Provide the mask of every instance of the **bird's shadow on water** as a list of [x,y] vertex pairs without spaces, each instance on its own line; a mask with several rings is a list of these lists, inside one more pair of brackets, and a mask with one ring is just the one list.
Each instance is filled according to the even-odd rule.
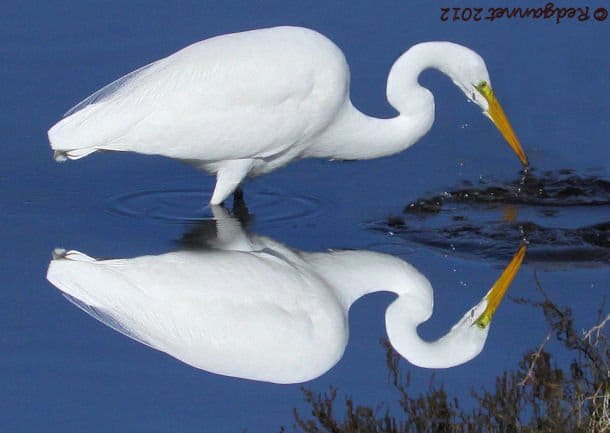
[[254,215],[250,214],[247,206],[243,198],[243,194],[237,194],[233,199],[232,207],[230,212],[224,204],[220,206],[222,214],[229,216],[224,220],[217,219],[213,216],[189,223],[179,239],[178,238],[175,242],[179,249],[197,250],[215,248],[222,229],[219,224],[233,223],[240,231],[248,232],[251,224],[254,219]]
[[511,254],[515,244],[525,236],[530,244],[527,261],[555,268],[608,266],[610,259],[610,182],[602,177],[578,175],[571,170],[546,171],[539,175],[535,171],[531,171],[510,182],[501,182],[490,179],[480,179],[478,183],[464,182],[458,187],[444,192],[417,199],[407,204],[401,214],[366,224],[368,228],[411,243],[420,244],[464,257],[504,262]]

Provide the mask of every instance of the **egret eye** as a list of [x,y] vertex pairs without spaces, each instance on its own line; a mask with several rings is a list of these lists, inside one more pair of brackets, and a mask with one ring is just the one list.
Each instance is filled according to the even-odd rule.
[[492,94],[492,90],[488,83],[485,81],[481,81],[475,88],[485,97],[487,98],[488,96]]

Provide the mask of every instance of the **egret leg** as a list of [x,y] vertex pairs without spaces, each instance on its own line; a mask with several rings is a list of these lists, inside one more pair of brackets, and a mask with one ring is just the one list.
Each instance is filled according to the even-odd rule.
[[232,211],[234,216],[239,220],[242,225],[247,226],[251,219],[248,208],[244,199],[244,194],[242,189],[239,187],[233,192],[233,206]]
[[250,159],[241,159],[239,160],[232,160],[224,162],[217,172],[217,180],[214,192],[211,199],[210,204],[215,205],[221,204],[239,185],[249,172],[254,161]]
[[[224,206],[210,205],[213,217],[213,220],[205,219],[201,220],[182,235],[180,242],[183,247],[196,249],[214,247],[220,245],[226,245],[231,244],[233,248],[238,244],[240,249],[248,250],[249,246],[247,234],[243,228],[243,223],[232,217]],[[61,250],[55,250],[59,252],[53,254],[61,254]]]
[[244,202],[244,195],[243,190],[240,185],[234,190],[233,195],[233,199],[234,205],[235,207],[235,203],[238,202],[241,204]]

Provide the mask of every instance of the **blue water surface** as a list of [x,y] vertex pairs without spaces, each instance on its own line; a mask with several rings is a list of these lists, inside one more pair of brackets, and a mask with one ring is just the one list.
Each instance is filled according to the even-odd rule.
[[[220,2],[194,1],[14,1],[4,5],[0,20],[0,132],[0,221],[1,225],[0,280],[0,430],[4,432],[252,432],[272,432],[293,424],[292,408],[308,413],[299,385],[274,385],[220,376],[197,370],[129,339],[96,322],[68,303],[44,277],[54,247],[80,250],[97,257],[127,257],[168,252],[191,226],[181,219],[206,203],[215,180],[177,161],[126,153],[105,153],[62,165],[53,161],[45,132],[73,105],[108,82],[195,41],[224,33],[284,24],[312,27],[331,38],[343,49],[352,69],[352,98],[355,105],[368,114],[386,118],[395,114],[385,99],[385,79],[394,60],[413,43],[430,40],[449,40],[472,47],[485,58],[495,90],[536,169],[571,169],[608,176],[610,33],[608,21],[509,19],[493,21],[441,21],[441,7],[487,7],[489,2],[367,1],[342,2],[246,1]],[[299,250],[322,251],[331,248],[367,249],[397,255],[428,276],[436,290],[435,315],[420,331],[429,339],[441,334],[490,287],[502,268],[495,262],[481,262],[411,244],[367,228],[367,223],[399,214],[405,204],[423,194],[444,191],[464,179],[515,179],[520,169],[518,161],[490,122],[440,72],[425,72],[421,80],[436,96],[436,123],[428,135],[405,153],[377,160],[344,163],[312,160],[298,162],[244,186],[253,219],[249,229]],[[413,391],[425,392],[433,372],[436,383],[444,383],[449,393],[467,397],[472,387],[492,386],[497,375],[514,366],[525,352],[539,345],[548,332],[543,319],[537,311],[510,301],[503,304],[494,320],[486,350],[469,364],[447,370],[411,369]],[[350,313],[351,338],[343,359],[325,375],[304,385],[320,393],[335,385],[361,405],[397,400],[387,380],[384,351],[378,340],[385,335],[383,312],[393,296],[379,293],[358,301]],[[572,307],[582,329],[594,324],[596,309],[610,288],[610,267],[606,263],[598,267],[540,270],[526,263],[510,291],[516,297],[536,297],[535,276],[556,302]],[[526,1],[512,4],[542,8],[544,2]],[[608,4],[593,1],[584,3],[594,9]],[[556,2],[556,6],[572,6],[571,2]]]

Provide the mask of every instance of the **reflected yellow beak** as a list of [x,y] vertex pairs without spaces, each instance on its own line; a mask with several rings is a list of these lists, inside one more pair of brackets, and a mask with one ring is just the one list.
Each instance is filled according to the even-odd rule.
[[484,298],[488,302],[485,311],[476,319],[475,324],[481,328],[485,328],[490,323],[494,313],[501,302],[506,292],[517,273],[523,261],[527,248],[525,243],[520,246],[520,247],[510,262],[504,270],[501,275]]
[[528,159],[512,127],[494,93],[490,86],[486,83],[481,83],[476,88],[485,98],[488,103],[488,110],[483,113],[488,116],[496,126],[512,149],[517,155],[524,166],[529,166]]

